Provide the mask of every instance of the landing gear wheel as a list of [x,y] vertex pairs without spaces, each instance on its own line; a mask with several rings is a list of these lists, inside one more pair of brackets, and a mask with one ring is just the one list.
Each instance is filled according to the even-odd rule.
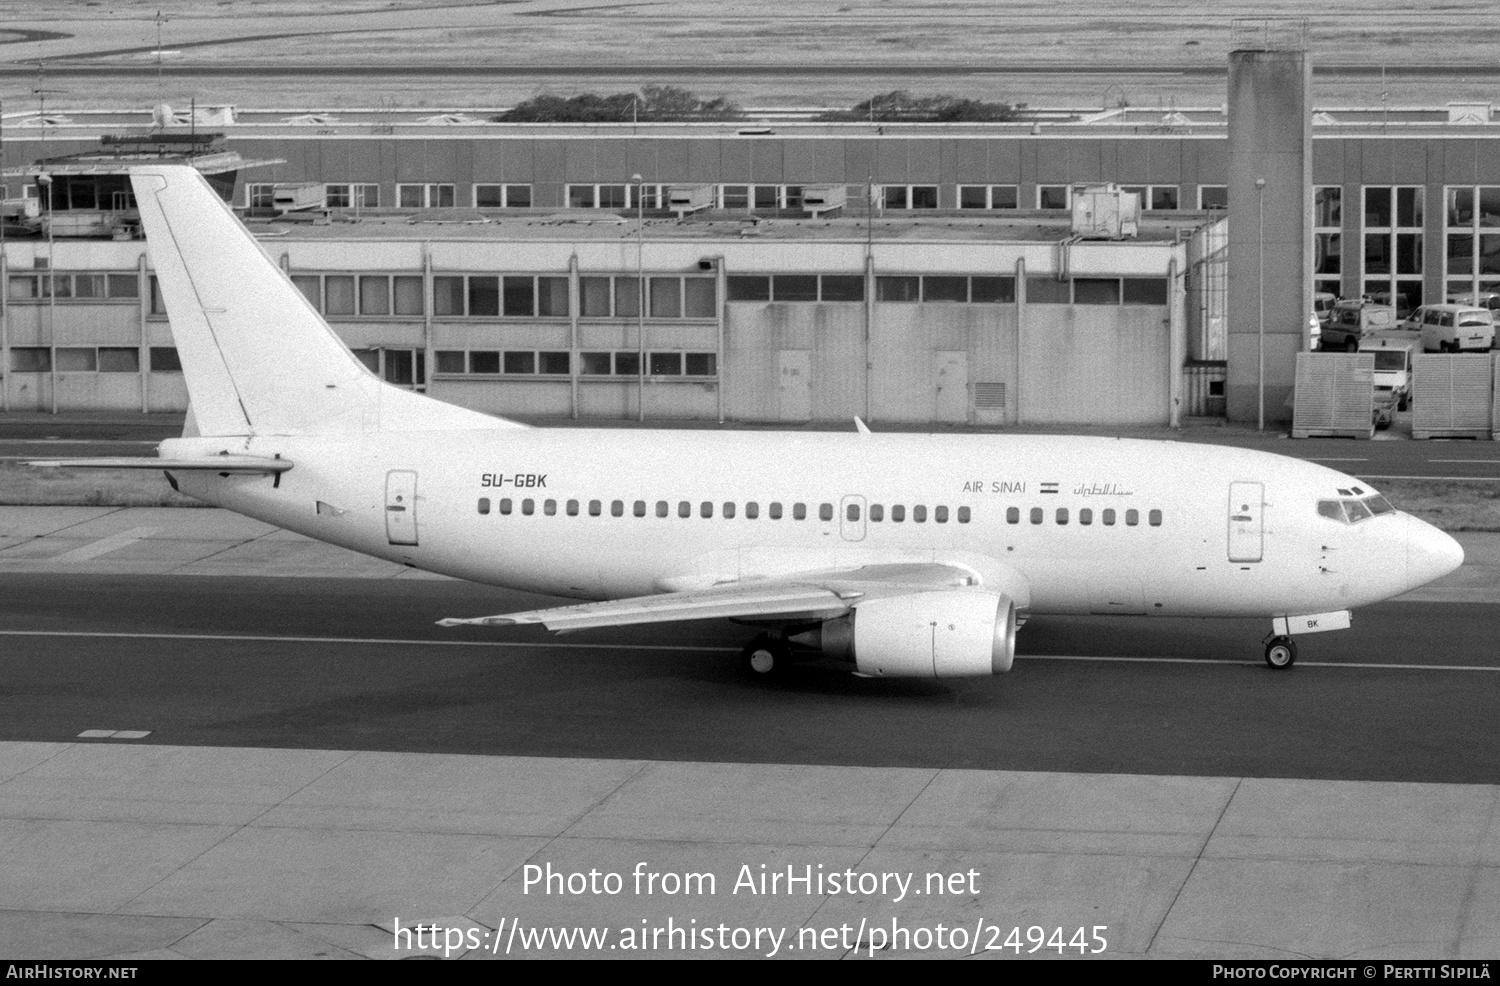
[[1291,637],[1283,636],[1274,636],[1266,643],[1265,654],[1266,665],[1275,670],[1283,670],[1289,668],[1294,664],[1297,654],[1296,646]]
[[788,662],[790,652],[783,640],[768,634],[764,634],[754,639],[742,652],[742,664],[746,671],[754,677],[770,677],[782,671]]

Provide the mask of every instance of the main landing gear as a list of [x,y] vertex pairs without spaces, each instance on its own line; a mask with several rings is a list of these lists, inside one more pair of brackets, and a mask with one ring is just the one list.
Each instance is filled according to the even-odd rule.
[[784,670],[790,660],[790,647],[781,635],[766,633],[758,636],[745,647],[742,653],[742,665],[752,677],[769,677],[777,674]]
[[1265,640],[1265,660],[1267,665],[1274,670],[1283,670],[1291,667],[1296,660],[1297,650],[1295,643],[1290,636],[1272,635]]

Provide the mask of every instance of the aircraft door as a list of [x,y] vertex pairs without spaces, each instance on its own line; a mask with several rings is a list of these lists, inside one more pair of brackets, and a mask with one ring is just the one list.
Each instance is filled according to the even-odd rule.
[[865,536],[865,519],[866,505],[864,496],[850,495],[842,498],[840,509],[841,534],[845,541],[862,541]]
[[387,473],[386,514],[388,542],[395,545],[418,545],[416,508],[416,489],[417,475],[416,471],[394,470]]
[[1228,509],[1228,559],[1232,562],[1258,562],[1262,560],[1263,548],[1263,484],[1251,482],[1233,482],[1230,487]]

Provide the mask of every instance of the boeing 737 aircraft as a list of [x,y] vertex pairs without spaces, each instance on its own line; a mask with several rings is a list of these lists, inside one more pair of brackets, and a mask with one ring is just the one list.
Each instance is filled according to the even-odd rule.
[[724,617],[761,629],[744,653],[748,668],[764,674],[809,651],[843,659],[864,676],[984,676],[1011,668],[1017,627],[1031,614],[1262,617],[1271,624],[1263,656],[1273,669],[1293,665],[1296,635],[1348,627],[1351,609],[1393,597],[1454,571],[1464,556],[1453,538],[1392,506],[1364,482],[1318,465],[1255,451],[1177,443],[1077,437],[844,433],[533,429],[389,386],[366,370],[195,171],[181,165],[135,168],[132,183],[189,390],[189,435],[161,443],[157,459],[83,460],[63,464],[161,468],[180,492],[316,539],[428,571],[590,602],[532,611],[440,621],[488,626],[540,623],[554,631]]

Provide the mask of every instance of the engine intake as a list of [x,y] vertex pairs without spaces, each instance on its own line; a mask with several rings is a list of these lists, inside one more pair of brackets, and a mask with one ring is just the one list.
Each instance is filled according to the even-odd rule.
[[852,660],[861,674],[882,677],[956,677],[990,675],[1010,670],[1013,663],[1017,622],[1015,606],[1008,596],[981,589],[955,589],[868,600],[858,604],[851,614],[825,623],[815,635],[817,645],[829,656]]

